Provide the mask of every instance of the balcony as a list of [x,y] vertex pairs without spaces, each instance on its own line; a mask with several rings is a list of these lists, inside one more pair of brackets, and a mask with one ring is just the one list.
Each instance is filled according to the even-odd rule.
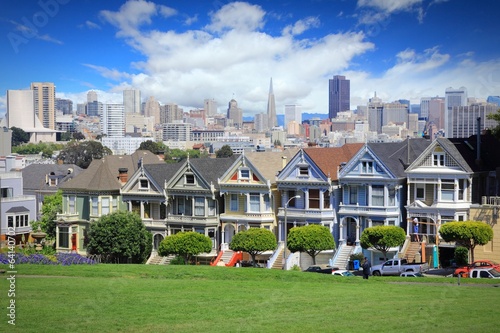
[[339,214],[347,215],[372,216],[376,215],[380,216],[395,217],[399,216],[400,212],[399,207],[384,207],[370,206],[348,205],[340,204],[339,209]]
[[[301,208],[287,207],[287,219],[304,219],[308,218],[317,219],[327,219],[331,220],[334,216],[334,209],[326,209],[308,208],[310,209]],[[284,217],[284,208],[280,207],[278,211],[278,217]]]
[[274,213],[270,212],[258,213],[260,212],[248,212],[244,213],[240,213],[236,214],[226,213],[221,214],[220,219],[223,222],[232,221],[237,220],[241,222],[272,222],[275,220]]
[[197,216],[175,215],[169,215],[166,220],[162,220],[164,224],[167,223],[189,224],[196,225],[206,225],[211,224],[209,225],[215,224],[215,225],[219,223],[219,220],[217,216],[212,216],[208,217],[202,216]]
[[482,199],[482,205],[499,206],[500,206],[500,197],[496,196],[483,196]]

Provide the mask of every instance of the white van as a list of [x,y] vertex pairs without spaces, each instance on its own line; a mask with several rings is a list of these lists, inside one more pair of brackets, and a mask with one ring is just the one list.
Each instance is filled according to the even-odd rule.
[[476,269],[472,269],[469,273],[469,277],[474,278],[487,278],[500,279],[500,272],[493,268],[474,268]]

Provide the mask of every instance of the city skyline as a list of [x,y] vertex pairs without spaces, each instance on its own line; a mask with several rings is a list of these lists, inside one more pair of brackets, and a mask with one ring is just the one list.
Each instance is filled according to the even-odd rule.
[[29,89],[31,82],[54,82],[57,97],[71,99],[75,104],[85,102],[88,90],[95,89],[103,103],[121,103],[124,89],[140,89],[143,102],[153,96],[163,104],[174,103],[185,109],[203,108],[204,99],[215,99],[220,108],[234,98],[248,117],[265,111],[267,107],[269,80],[273,78],[277,114],[283,114],[285,104],[301,104],[303,112],[328,114],[328,81],[335,75],[342,75],[351,81],[351,109],[366,104],[375,91],[385,103],[404,98],[416,103],[422,97],[444,96],[446,88],[467,87],[469,97],[485,98],[491,95],[500,95],[500,49],[493,40],[500,24],[496,18],[500,3],[486,0],[471,4],[464,0],[408,0],[393,2],[379,0],[287,2],[254,1],[246,2],[214,1],[165,2],[137,1],[92,1],[48,0],[1,4],[0,24],[2,52],[0,56],[4,80],[0,84],[0,118],[5,114],[7,89]]

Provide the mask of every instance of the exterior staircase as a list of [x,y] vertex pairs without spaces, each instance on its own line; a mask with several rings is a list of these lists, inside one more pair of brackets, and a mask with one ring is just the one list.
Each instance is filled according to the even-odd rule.
[[353,250],[354,250],[354,246],[348,245],[343,245],[337,250],[340,251],[332,265],[332,266],[337,267],[340,269],[348,269],[348,264],[350,256],[351,255]]
[[282,270],[283,268],[283,247],[281,247],[277,250],[279,251],[276,257],[276,259],[271,267],[271,269],[277,269]]
[[221,258],[226,265],[230,263],[232,256],[233,258],[234,251],[230,250],[225,250],[227,251],[224,251],[221,257]]
[[[421,248],[421,244],[418,242],[411,242],[408,247],[404,256],[405,260],[406,258],[409,263],[415,262],[415,255],[419,252]],[[418,261],[421,262],[421,261],[422,260]]]
[[146,264],[153,265],[166,265],[170,264],[170,261],[176,256],[172,255],[164,257],[157,254],[159,253],[153,252],[155,253],[152,253]]

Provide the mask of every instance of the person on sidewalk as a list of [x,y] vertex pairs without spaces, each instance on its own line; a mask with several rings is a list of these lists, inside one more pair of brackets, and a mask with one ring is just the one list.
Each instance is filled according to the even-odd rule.
[[364,257],[364,260],[362,264],[363,274],[363,279],[368,279],[370,274],[371,274],[371,264],[367,257]]

